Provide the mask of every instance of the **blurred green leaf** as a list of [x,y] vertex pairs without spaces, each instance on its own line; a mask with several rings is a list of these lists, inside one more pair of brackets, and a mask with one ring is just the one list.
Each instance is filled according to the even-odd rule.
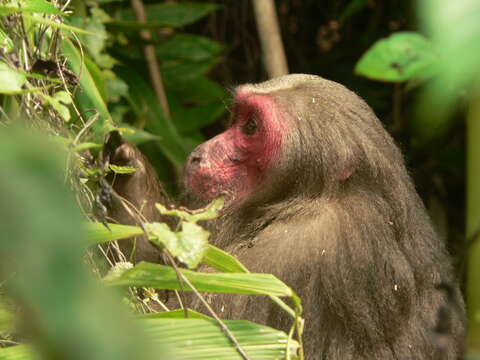
[[[211,3],[204,3],[182,2],[180,3],[173,2],[169,3],[146,5],[145,8],[148,22],[161,26],[170,27],[178,27],[190,24],[198,20],[219,8],[219,5]],[[136,18],[132,10],[129,9],[122,11],[121,16],[122,20],[131,21],[135,21]]]
[[9,5],[0,5],[0,15],[4,16],[7,15],[19,12],[22,13],[35,13],[52,14],[59,15],[63,13],[52,4],[52,3],[45,0],[29,0],[27,1],[22,1],[21,5],[14,5],[11,1]]
[[438,71],[434,81],[430,83],[421,95],[417,105],[418,116],[412,126],[413,137],[412,142],[414,146],[423,146],[431,140],[444,136],[453,123],[454,119],[451,115],[459,101],[480,81],[480,23],[477,16],[480,12],[480,2],[476,0],[451,1],[443,0],[426,0],[419,2],[420,18],[424,29],[431,39],[439,56]]
[[219,216],[219,211],[223,208],[224,204],[224,197],[222,196],[213,201],[205,208],[197,210],[191,211],[186,211],[178,209],[168,209],[163,205],[159,203],[156,204],[156,208],[164,215],[176,216],[183,220],[190,222],[195,223],[199,221],[211,220]]
[[0,93],[9,93],[13,91],[21,91],[24,84],[26,80],[26,76],[25,75],[10,67],[4,62],[0,61]]
[[4,52],[8,53],[14,49],[14,45],[13,42],[9,36],[0,28],[0,48],[2,48]]
[[351,0],[343,12],[340,16],[338,21],[341,25],[342,24],[352,16],[355,14],[360,11],[368,5],[368,0]]
[[391,82],[401,82],[416,78],[424,79],[430,77],[436,73],[438,61],[437,55],[434,51],[431,43],[425,38],[419,34],[411,32],[398,32],[385,39],[377,41],[361,58],[356,65],[355,70],[356,74],[372,79],[377,80]]
[[209,38],[202,36],[188,34],[174,33],[168,40],[158,44],[155,48],[157,54],[162,61],[175,60],[179,60],[200,61],[209,59],[215,57],[224,50],[224,46],[220,43]]
[[88,222],[86,225],[87,230],[87,234],[86,239],[88,240],[88,244],[94,245],[102,243],[107,242],[143,235],[144,233],[140,227],[136,226],[124,225],[109,223],[108,228],[101,223],[95,222]]
[[212,318],[206,315],[190,309],[175,309],[175,310],[166,311],[155,313],[146,314],[143,318],[148,319],[185,319],[185,310],[186,310],[189,319],[204,319],[211,320]]
[[3,360],[42,360],[37,354],[33,352],[30,346],[22,345],[15,346],[4,348],[0,348],[0,359]]
[[50,20],[46,18],[38,16],[23,14],[23,19],[27,19],[33,23],[36,23],[46,25],[66,31],[75,33],[84,34],[96,37],[100,35],[72,26]]
[[110,164],[109,163],[109,168],[116,174],[130,174],[135,172],[138,170],[134,167],[130,166],[121,166]]
[[76,96],[76,103],[77,105],[83,113],[88,114],[93,109],[99,113],[99,120],[92,125],[95,132],[95,139],[98,143],[102,142],[105,135],[114,128],[112,118],[92,76],[83,62],[83,58],[79,52],[70,40],[66,39],[62,43],[62,50],[68,60],[69,67],[76,75],[80,77],[80,84],[82,91],[77,91]]
[[61,146],[46,143],[45,138],[15,129],[3,129],[0,133],[0,169],[0,196],[2,200],[0,204],[0,234],[0,278],[9,280],[2,288],[21,307],[19,323],[28,326],[30,339],[35,350],[45,359],[109,360],[132,359],[150,348],[147,344],[134,323],[127,320],[126,313],[122,313],[119,300],[115,301],[93,278],[86,270],[82,259],[86,245],[81,217],[72,193],[65,183],[65,163],[66,155]]
[[175,120],[178,129],[181,134],[189,134],[206,126],[212,124],[222,116],[226,111],[226,105],[222,102],[213,103],[201,106],[197,106],[192,108],[184,108],[182,107],[172,108],[172,116]]
[[[244,273],[204,273],[183,269],[179,269],[185,277],[189,279],[198,291],[262,295],[287,296],[293,296],[292,290],[274,276],[270,274]],[[180,286],[175,269],[168,266],[143,262],[141,262],[132,269],[125,272],[118,278],[107,283],[116,286],[125,286],[148,287],[167,290],[188,290],[186,285]]]
[[214,58],[212,59],[199,61],[177,62],[168,62],[163,65],[162,70],[163,81],[170,87],[174,89],[181,88],[187,88],[189,84],[193,87],[196,83],[192,80],[196,80],[209,71],[217,64],[219,59]]
[[129,88],[129,99],[134,109],[138,111],[138,116],[145,116],[147,120],[146,129],[155,135],[159,136],[158,140],[155,142],[160,149],[173,164],[178,169],[182,168],[183,164],[189,153],[189,149],[185,145],[175,126],[171,120],[165,117],[162,109],[150,85],[143,80],[139,75],[127,68],[116,68],[117,73],[127,84]]
[[88,55],[84,55],[83,60],[84,60],[84,64],[90,75],[102,99],[106,104],[108,100],[107,92],[106,81],[105,77],[102,71],[94,61]]

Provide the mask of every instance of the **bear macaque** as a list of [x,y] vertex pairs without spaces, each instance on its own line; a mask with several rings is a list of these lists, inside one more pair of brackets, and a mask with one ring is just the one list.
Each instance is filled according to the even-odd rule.
[[[233,105],[231,126],[224,132],[196,148],[187,160],[184,178],[186,191],[205,203],[220,195],[226,195],[226,204],[219,219],[209,224],[212,243],[233,254],[252,272],[272,273],[294,289],[302,298],[305,321],[304,345],[307,359],[369,360],[406,359],[456,359],[462,355],[464,332],[463,303],[444,244],[439,240],[408,174],[400,151],[367,104],[352,92],[337,83],[313,75],[288,75],[258,84],[247,84],[237,88]],[[292,320],[266,297],[219,294],[212,297],[212,305],[222,318],[247,319],[287,331]],[[434,339],[439,309],[450,309],[441,350]],[[131,183],[139,189],[125,188],[117,191],[136,195],[140,199],[156,198],[143,184],[150,184],[150,180]],[[443,284],[451,284],[454,301],[449,301],[445,292],[436,289]],[[141,154],[133,153],[143,166],[148,166]]]

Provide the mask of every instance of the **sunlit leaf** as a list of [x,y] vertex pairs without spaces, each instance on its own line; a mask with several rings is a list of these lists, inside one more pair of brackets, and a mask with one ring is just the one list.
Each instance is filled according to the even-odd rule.
[[112,164],[109,164],[109,168],[116,174],[130,174],[135,172],[138,170],[134,167],[130,166],[120,166]]
[[13,50],[14,46],[13,42],[9,36],[1,29],[0,30],[0,48],[1,48],[7,53]]
[[[172,346],[172,353],[185,360],[238,360],[240,357],[235,347],[216,322],[212,319],[205,318],[181,319],[159,317],[155,319],[147,319],[142,321],[147,330],[147,334],[159,342],[166,343]],[[288,336],[284,332],[262,325],[242,320],[224,320],[225,324],[239,342],[242,348],[252,360],[276,360],[285,358],[288,341]],[[297,341],[290,341],[290,354],[296,354],[299,347]]]
[[425,38],[419,34],[411,32],[398,32],[385,39],[380,40],[373,45],[362,57],[356,65],[355,70],[356,73],[371,79],[392,82],[401,82],[416,78],[427,78],[435,74],[438,63],[438,59],[430,42]]
[[35,13],[52,14],[59,15],[63,13],[52,4],[52,3],[45,0],[29,0],[22,3],[21,6],[9,5],[0,5],[0,15],[6,15],[16,13],[18,12],[23,13]]
[[[286,296],[293,296],[292,290],[274,276],[270,274],[248,273],[204,273],[183,269],[179,269],[186,278],[194,285],[197,290],[207,292],[235,293],[244,294]],[[181,285],[178,280],[176,272],[173,268],[168,266],[144,262],[141,262],[133,268],[123,273],[119,278],[107,283],[111,285],[122,286],[149,287],[158,289],[177,290],[188,288],[185,284]]]
[[21,91],[24,84],[26,80],[26,76],[25,75],[10,67],[4,62],[0,61],[0,93],[8,93],[14,91]]
[[219,211],[223,208],[224,204],[224,198],[225,197],[221,196],[210,203],[206,208],[188,212],[183,210],[177,209],[168,209],[161,204],[157,203],[156,207],[162,214],[166,215],[177,216],[186,221],[195,223],[199,221],[211,220],[219,216]]

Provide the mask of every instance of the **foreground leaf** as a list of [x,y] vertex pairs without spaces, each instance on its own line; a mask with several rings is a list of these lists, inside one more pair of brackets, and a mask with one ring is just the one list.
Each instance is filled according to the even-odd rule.
[[[204,319],[159,319],[144,320],[147,334],[160,343],[171,345],[174,354],[184,360],[237,360],[241,358],[234,346],[214,320]],[[288,341],[288,337],[284,332],[265,326],[242,320],[224,320],[226,325],[252,360],[260,359],[265,360],[272,359],[281,359],[285,357]],[[292,341],[289,345],[291,354],[295,354],[298,348],[298,342]]]
[[25,75],[10,67],[4,62],[0,61],[0,93],[8,93],[16,91],[21,91],[22,87],[26,80],[26,76]]
[[[180,269],[181,273],[200,291],[230,293],[262,295],[289,296],[293,296],[293,291],[276,277],[270,274],[246,273],[204,273],[188,270]],[[132,269],[125,272],[118,278],[106,283],[116,286],[125,286],[148,287],[159,289],[173,290],[188,289],[186,285],[180,286],[175,269],[168,266],[143,262],[141,262]]]
[[[164,347],[168,346],[171,354],[175,354],[175,359],[188,360],[237,360],[241,359],[236,349],[215,321],[208,317],[188,309],[190,319],[181,319],[184,310],[153,314],[140,321],[147,334],[153,341]],[[288,336],[284,332],[265,326],[242,320],[224,320],[226,325],[252,360],[276,360],[285,358],[287,345],[291,354],[295,354],[299,347],[296,341],[288,342]],[[21,345],[0,350],[0,360],[31,360],[36,359],[28,346]],[[165,358],[159,355],[159,359]]]
[[[89,243],[93,245],[113,241],[144,235],[143,231],[140,227],[136,226],[113,224],[108,224],[108,228],[101,223],[95,222],[89,222],[87,225],[87,238]],[[236,259],[222,250],[210,244],[207,247],[203,260],[204,263],[218,270],[226,272],[247,272],[246,268]]]

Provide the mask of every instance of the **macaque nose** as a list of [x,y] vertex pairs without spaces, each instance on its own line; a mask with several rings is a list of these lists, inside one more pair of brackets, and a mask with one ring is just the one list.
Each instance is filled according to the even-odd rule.
[[192,166],[197,166],[201,164],[202,160],[203,152],[204,151],[199,148],[197,148],[193,150],[188,159],[188,164],[190,164]]

